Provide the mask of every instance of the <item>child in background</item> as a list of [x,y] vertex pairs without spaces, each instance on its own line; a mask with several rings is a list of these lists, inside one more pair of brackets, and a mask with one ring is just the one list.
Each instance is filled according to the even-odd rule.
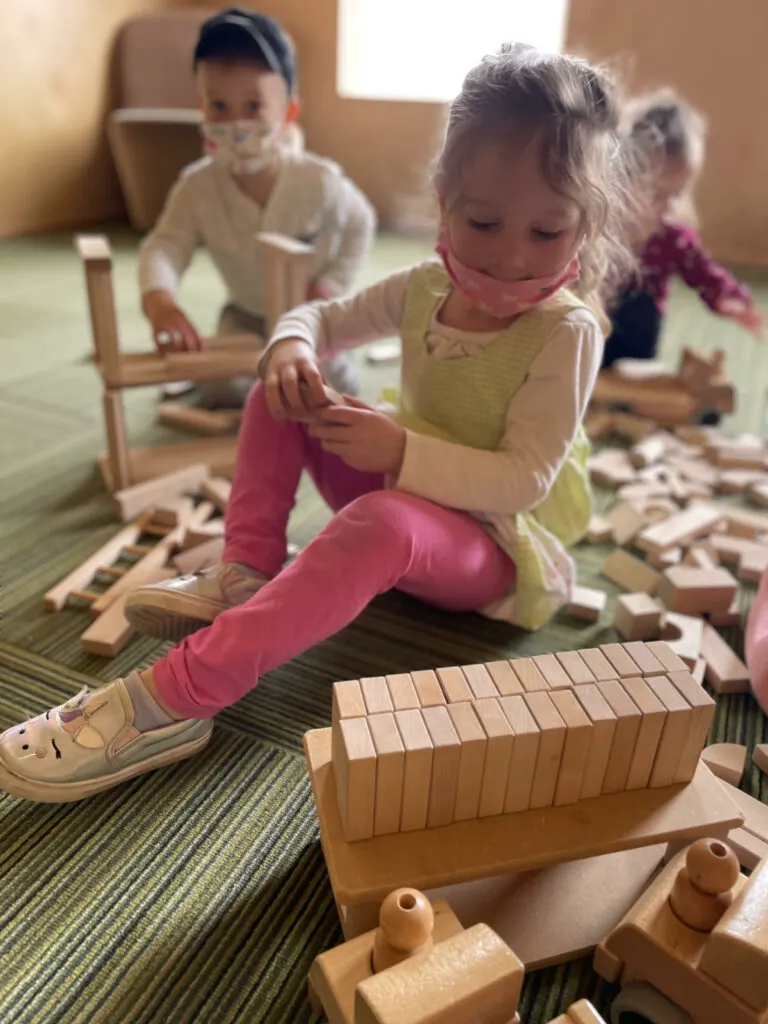
[[705,124],[700,116],[667,89],[638,98],[627,106],[626,117],[630,145],[644,171],[641,186],[644,195],[643,212],[636,229],[639,267],[621,288],[611,313],[612,331],[605,348],[603,367],[609,367],[620,358],[653,359],[656,355],[662,321],[673,275],[681,277],[714,312],[740,323],[755,335],[760,336],[762,320],[754,305],[749,291],[707,255],[693,226],[683,223],[693,213],[692,192],[704,161]]
[[[150,321],[156,344],[179,350],[195,350],[203,347],[197,330],[177,303],[176,292],[197,245],[206,246],[229,292],[228,302],[220,314],[218,336],[247,331],[265,337],[266,289],[264,257],[255,240],[259,231],[280,233],[314,245],[314,252],[308,266],[311,282],[308,299],[336,297],[349,289],[370,252],[377,222],[371,204],[334,163],[303,151],[295,121],[298,111],[295,57],[291,43],[275,20],[245,9],[231,8],[203,23],[193,59],[204,118],[203,131],[208,155],[185,169],[171,193],[157,225],[140,247],[139,274],[144,313]],[[337,389],[357,393],[357,372],[349,352],[330,359],[324,370]],[[254,381],[245,379],[224,386],[214,383],[199,386],[200,393],[214,404],[241,404]]]
[[[215,713],[246,695],[263,675],[343,628],[377,595],[394,587],[448,611],[476,611],[535,630],[569,599],[575,568],[566,548],[584,534],[592,509],[582,421],[599,367],[604,338],[595,294],[608,268],[623,267],[619,219],[628,204],[622,187],[617,102],[611,80],[585,62],[507,45],[470,72],[451,110],[436,177],[442,224],[436,259],[396,273],[354,297],[299,307],[280,321],[262,363],[263,384],[255,386],[247,401],[226,525],[225,563],[213,570],[133,592],[126,605],[127,617],[143,632],[174,639],[192,632],[151,667],[85,694],[0,736],[0,787],[36,801],[81,799],[141,772],[192,755],[208,742]],[[323,407],[325,390],[318,360],[325,351],[345,350],[398,331],[403,345],[400,406],[393,418],[354,399]],[[286,525],[304,467],[336,514],[314,540],[286,568]],[[313,411],[311,425],[297,422]]]

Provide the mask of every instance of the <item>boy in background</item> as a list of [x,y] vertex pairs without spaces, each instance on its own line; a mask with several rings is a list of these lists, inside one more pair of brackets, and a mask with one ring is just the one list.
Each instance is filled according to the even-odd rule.
[[[184,169],[171,192],[156,227],[140,245],[139,276],[143,310],[151,325],[157,347],[191,351],[202,348],[201,335],[176,301],[177,289],[198,245],[206,246],[227,288],[228,300],[220,314],[216,336],[245,332],[265,336],[266,292],[265,256],[255,240],[261,230],[286,235],[315,247],[309,265],[309,299],[337,297],[350,289],[371,248],[377,221],[371,204],[335,163],[304,151],[301,133],[295,123],[298,113],[296,60],[291,42],[275,20],[253,11],[231,7],[203,23],[194,55],[194,66],[204,119],[202,128],[207,155]],[[355,395],[358,391],[357,369],[350,352],[344,352],[329,359],[323,368],[329,383],[340,392]],[[199,394],[212,405],[241,404],[253,382],[247,379],[198,385]]]

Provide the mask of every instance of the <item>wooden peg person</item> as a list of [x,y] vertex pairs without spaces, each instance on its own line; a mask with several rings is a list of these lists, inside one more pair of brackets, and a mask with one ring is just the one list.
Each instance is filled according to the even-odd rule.
[[683,867],[679,871],[669,898],[670,906],[674,914],[685,924],[696,931],[710,932],[733,901],[735,894],[734,887],[740,875],[739,861],[735,854],[725,842],[716,839],[704,838],[693,843],[688,849]]
[[429,952],[433,945],[432,935],[434,922],[434,915],[431,903],[418,889],[402,888],[392,892],[382,903],[378,927],[374,939],[372,966],[375,974],[416,955]]

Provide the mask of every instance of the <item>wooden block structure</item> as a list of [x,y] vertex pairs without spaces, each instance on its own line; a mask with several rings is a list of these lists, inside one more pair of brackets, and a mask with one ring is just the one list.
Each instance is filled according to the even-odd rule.
[[[334,683],[331,754],[344,837],[348,842],[540,808],[557,807],[611,793],[686,784],[693,778],[708,735],[715,704],[667,644],[635,642],[472,666],[443,668],[433,672]],[[410,706],[396,710],[393,694]]]
[[[224,380],[240,376],[256,377],[265,339],[247,335],[236,335],[198,352],[160,352],[121,353],[112,277],[112,255],[108,239],[102,235],[80,235],[75,238],[75,245],[84,269],[94,350],[94,362],[103,382],[103,407],[108,452],[98,461],[110,494],[197,463],[207,464],[214,473],[231,473],[234,467],[236,440],[235,436],[214,436],[180,444],[135,448],[129,448],[122,392],[128,388],[159,385],[179,381]],[[312,251],[309,246],[281,236],[261,234],[256,241],[267,252],[268,318],[272,325],[279,315],[306,298],[306,259]]]

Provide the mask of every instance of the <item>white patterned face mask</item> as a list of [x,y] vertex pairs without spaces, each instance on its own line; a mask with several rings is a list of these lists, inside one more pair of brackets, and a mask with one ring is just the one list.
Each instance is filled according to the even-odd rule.
[[206,153],[236,174],[253,174],[267,167],[273,160],[280,148],[283,126],[269,126],[258,120],[240,120],[231,122],[211,123],[206,122],[202,126]]

